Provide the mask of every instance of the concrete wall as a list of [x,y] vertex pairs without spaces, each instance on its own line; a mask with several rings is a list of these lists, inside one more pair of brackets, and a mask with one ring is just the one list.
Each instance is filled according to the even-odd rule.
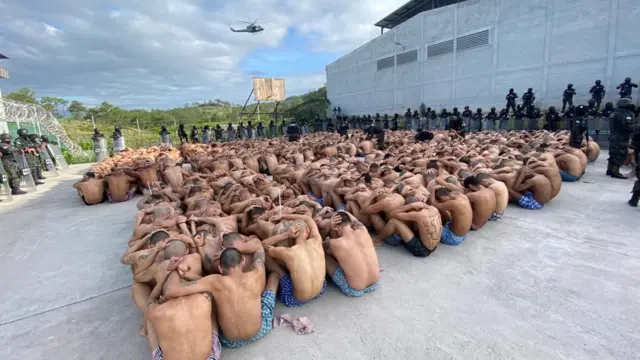
[[[422,13],[326,66],[329,99],[333,106],[340,106],[346,114],[386,113],[405,112],[407,107],[416,109],[422,101],[428,106],[439,108],[470,105],[474,108],[505,107],[504,96],[512,86],[520,97],[530,86],[535,90],[537,106],[560,105],[562,92],[572,82],[577,91],[575,102],[584,103],[590,98],[588,91],[596,79],[600,79],[607,88],[607,100],[617,99],[615,87],[627,76],[640,81],[640,0],[469,0],[468,1]],[[432,57],[427,56],[428,46],[450,40],[454,41],[454,49],[458,48],[458,38],[488,29],[489,40],[487,45]],[[414,49],[418,50],[418,61],[379,70],[375,67],[378,60]]]

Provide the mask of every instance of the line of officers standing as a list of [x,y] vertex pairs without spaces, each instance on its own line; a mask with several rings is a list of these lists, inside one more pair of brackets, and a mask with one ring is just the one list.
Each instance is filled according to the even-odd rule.
[[46,149],[45,148],[48,143],[56,145],[56,141],[50,141],[46,135],[29,134],[28,130],[22,128],[17,131],[17,136],[15,141],[9,133],[0,133],[0,154],[3,170],[0,175],[0,183],[8,182],[12,195],[21,195],[27,193],[19,188],[25,170],[26,168],[33,178],[35,185],[40,185],[44,184],[43,167],[45,164],[45,156],[41,155]]
[[[208,125],[204,125],[200,130],[197,125],[193,125],[188,135],[184,124],[179,124],[178,129],[178,136],[182,144],[187,143],[207,143],[214,141],[235,140],[271,137],[278,136],[278,128],[274,120],[271,120],[268,125],[268,134],[267,129],[261,121],[254,125],[252,121],[248,121],[246,125],[241,121],[235,128],[231,122],[225,129],[218,124],[212,128]],[[160,132],[160,137],[169,140],[170,132],[163,126]],[[286,129],[288,125],[283,121],[281,124],[280,135],[286,134]]]

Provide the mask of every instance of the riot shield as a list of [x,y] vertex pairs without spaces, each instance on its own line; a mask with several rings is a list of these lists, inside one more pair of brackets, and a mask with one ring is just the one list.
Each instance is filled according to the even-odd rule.
[[61,170],[65,170],[69,167],[58,145],[48,144],[47,143],[46,147],[51,157],[55,164],[57,169]]
[[609,147],[610,124],[610,117],[601,117],[600,120],[598,139],[597,141],[601,148],[604,149],[608,149]]
[[167,134],[161,134],[161,144],[166,146],[170,146],[172,145],[171,140],[171,134],[169,133],[165,133]]
[[588,135],[592,137],[597,143],[598,141],[597,137],[598,138],[596,130],[597,128],[597,118],[593,116],[589,116],[587,119]]
[[528,130],[538,130],[539,128],[539,124],[538,126],[539,119],[535,118],[531,118],[533,119],[529,119],[529,125]]
[[114,144],[113,151],[114,153],[124,151],[126,147],[125,144],[125,140],[124,136],[121,136],[113,138]]
[[107,146],[106,139],[104,138],[93,139],[94,151],[96,158],[96,162],[100,162],[104,160],[105,158],[109,156]]
[[498,130],[506,131],[508,128],[509,119],[500,119],[499,121]]
[[54,163],[51,157],[46,149],[43,149],[40,154],[44,159],[45,165],[49,176],[57,177],[59,175]]
[[[281,132],[280,135],[283,136],[285,135],[283,134],[286,134],[287,127],[283,123],[280,128]],[[326,127],[326,122],[325,125]],[[326,132],[326,129],[325,130]]]
[[207,144],[209,143],[211,139],[210,138],[210,131],[206,130],[202,132],[202,143]]
[[520,131],[524,129],[524,119],[520,118],[522,119],[515,119],[514,124],[514,128],[516,131]]
[[481,121],[482,120],[476,119],[471,119],[470,124],[470,131],[475,133],[476,132],[480,131]]
[[14,156],[20,169],[22,177],[21,182],[21,186],[24,185],[31,191],[37,191],[36,185],[26,158],[25,154],[19,151],[15,151]]
[[5,172],[4,167],[0,161],[0,200],[5,200],[9,202],[12,201],[12,195],[7,174]]

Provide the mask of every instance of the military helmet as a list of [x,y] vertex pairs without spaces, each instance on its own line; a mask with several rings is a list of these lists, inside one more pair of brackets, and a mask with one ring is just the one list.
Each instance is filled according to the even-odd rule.
[[479,113],[480,113],[484,110],[482,108],[478,108],[477,111]]
[[6,133],[2,133],[1,135],[0,133],[0,141],[9,140],[13,139],[12,138],[10,134]]
[[583,105],[578,105],[575,109],[575,114],[578,116],[585,116],[587,113],[587,107]]
[[608,102],[605,104],[605,108],[612,109],[614,106],[613,102]]
[[24,136],[28,136],[28,130],[23,128],[21,128],[17,130],[17,135],[21,137]]
[[554,113],[556,112],[556,108],[554,106],[550,106],[549,108],[549,112]]
[[515,89],[511,88],[510,87],[509,92],[514,92],[514,90]]
[[573,86],[574,85],[570,83],[569,85],[568,83],[568,88],[572,88]]
[[38,135],[36,134],[29,134],[28,137],[30,140],[36,140],[38,137]]
[[631,82],[631,78],[630,77],[626,77],[625,80],[625,82]]
[[457,112],[458,110],[457,106],[456,108],[455,106],[453,109],[453,112]]
[[619,99],[616,105],[619,108],[626,109],[633,108],[634,105],[631,99],[626,97],[624,98]]
[[600,85],[601,84],[601,80],[596,80],[595,83],[596,85]]
[[493,106],[491,109],[492,112],[495,112],[496,110],[495,106],[494,108]]
[[528,88],[528,92],[532,92],[533,89],[532,88]]
[[593,99],[589,99],[588,102],[589,106],[592,106],[596,104],[596,101]]
[[48,136],[43,134],[42,136],[41,134],[41,139],[43,142],[47,142],[49,141]]

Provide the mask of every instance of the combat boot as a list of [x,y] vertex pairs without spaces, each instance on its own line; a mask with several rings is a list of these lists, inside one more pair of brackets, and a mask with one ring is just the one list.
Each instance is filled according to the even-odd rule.
[[640,180],[636,180],[634,187],[632,191],[632,196],[630,200],[628,202],[629,205],[633,207],[638,207],[638,205],[640,198]]
[[36,185],[41,185],[45,184],[44,182],[38,179],[34,179],[35,186]]
[[27,194],[27,192],[22,190],[19,188],[14,188],[14,190],[13,188],[11,192],[12,194],[13,195],[20,195]]
[[626,177],[622,174],[619,171],[619,166],[609,163],[606,175],[616,179],[626,179]]

